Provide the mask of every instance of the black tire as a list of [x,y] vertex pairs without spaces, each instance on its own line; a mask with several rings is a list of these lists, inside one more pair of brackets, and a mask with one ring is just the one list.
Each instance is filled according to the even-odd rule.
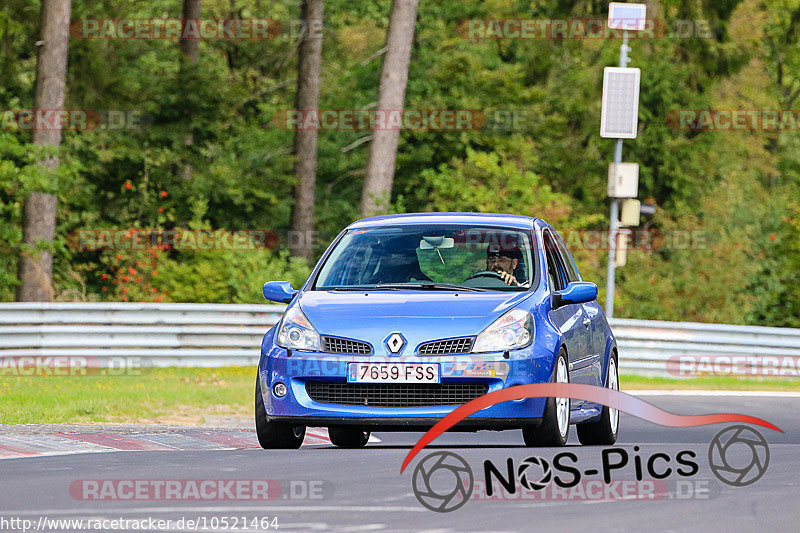
[[[576,428],[579,441],[582,445],[614,445],[617,439],[619,428],[619,411],[612,411],[608,406],[603,406],[600,419],[596,422],[577,424]],[[606,387],[610,387],[618,390],[617,357],[616,353],[612,352],[607,370],[606,383]],[[612,416],[616,417],[616,423],[612,425]],[[615,388],[611,380],[616,378],[616,386]],[[612,378],[612,373],[616,377]]]
[[305,426],[293,426],[289,424],[276,422],[271,422],[267,420],[260,384],[260,380],[257,377],[255,393],[255,421],[256,431],[259,443],[263,449],[296,449],[300,447],[304,439],[306,429]]
[[358,428],[329,428],[328,431],[331,442],[337,447],[350,448],[358,448],[366,446],[370,436],[370,431],[364,431]]
[[[569,416],[570,400],[566,398],[567,406],[567,421],[566,428],[563,433],[559,427],[557,415],[557,403],[556,398],[549,397],[546,401],[545,407],[541,424],[538,426],[530,426],[523,428],[522,432],[525,444],[530,447],[561,447],[566,445],[569,435]],[[568,370],[566,353],[563,347],[559,351],[551,379],[551,383],[557,382],[557,373],[559,366],[559,361],[563,362],[564,368]],[[568,371],[566,372],[566,382],[569,382]]]

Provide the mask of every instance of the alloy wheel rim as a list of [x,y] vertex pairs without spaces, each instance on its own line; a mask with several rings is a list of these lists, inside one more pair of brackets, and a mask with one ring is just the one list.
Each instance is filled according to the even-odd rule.
[[[617,391],[619,390],[617,370],[616,369],[616,364],[613,358],[609,359],[608,384],[608,388]],[[609,407],[609,414],[611,430],[613,434],[617,433],[619,418],[619,410]]]
[[[556,398],[556,415],[559,432],[562,437],[566,435],[569,423],[569,398]],[[557,366],[556,377],[556,383],[568,383],[568,377],[566,364],[563,357],[559,357]]]

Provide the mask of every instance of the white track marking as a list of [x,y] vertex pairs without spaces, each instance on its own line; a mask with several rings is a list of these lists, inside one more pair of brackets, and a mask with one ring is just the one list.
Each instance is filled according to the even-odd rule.
[[[244,448],[225,445],[206,440],[183,432],[145,433],[129,433],[121,434],[124,438],[148,444],[157,444],[165,448],[157,450],[127,450],[80,440],[80,433],[74,433],[76,438],[43,432],[37,433],[0,435],[0,446],[4,445],[22,450],[29,453],[14,454],[14,452],[0,450],[0,460],[32,458],[47,456],[58,456],[85,453],[105,453],[131,451],[213,451],[258,449],[257,446]],[[308,428],[303,447],[331,446],[327,428]],[[232,432],[240,435],[244,432],[221,427],[218,431],[222,435]],[[380,439],[371,435],[369,443],[381,443]],[[102,426],[97,426],[93,432],[102,432]],[[212,428],[200,428],[204,431],[215,432]],[[181,439],[192,446],[183,447]],[[47,426],[43,424],[42,429],[46,432]]]
[[752,397],[795,397],[800,398],[800,391],[762,391],[740,390],[635,390],[627,391],[623,390],[622,392],[635,396],[694,396],[717,397],[739,397],[743,396]]

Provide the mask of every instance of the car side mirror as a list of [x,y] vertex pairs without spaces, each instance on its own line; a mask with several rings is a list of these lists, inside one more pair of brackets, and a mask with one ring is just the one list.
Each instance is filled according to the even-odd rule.
[[271,281],[264,284],[262,292],[265,299],[269,301],[284,303],[290,303],[298,291],[293,288],[291,283],[286,281]]
[[552,293],[552,306],[555,309],[568,304],[578,304],[596,300],[598,292],[597,285],[592,282],[570,282],[565,289]]

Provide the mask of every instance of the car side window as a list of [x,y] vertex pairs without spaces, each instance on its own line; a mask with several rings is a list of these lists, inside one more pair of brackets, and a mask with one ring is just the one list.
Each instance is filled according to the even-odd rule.
[[564,270],[560,263],[560,259],[557,252],[553,239],[549,231],[545,231],[543,236],[547,265],[547,269],[552,289],[558,291],[564,289],[566,286]]
[[553,289],[554,290],[559,290],[558,288],[559,284],[553,274],[554,268],[552,265],[552,262],[548,260],[548,274],[550,285]]
[[572,257],[561,237],[556,232],[553,237],[558,249],[562,264],[565,266],[568,282],[582,281],[576,266]]

